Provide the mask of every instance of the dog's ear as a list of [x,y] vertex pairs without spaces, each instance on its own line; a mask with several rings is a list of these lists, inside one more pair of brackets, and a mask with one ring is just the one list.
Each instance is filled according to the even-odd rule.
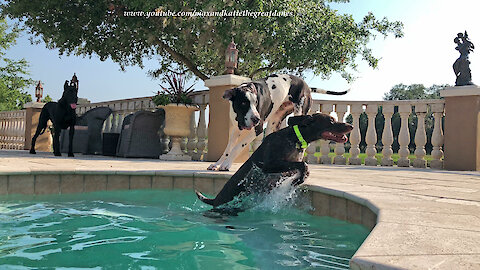
[[299,116],[294,116],[289,118],[288,120],[288,124],[289,126],[298,125],[307,125],[312,122],[313,122],[313,117],[310,115],[303,115]]
[[235,88],[227,90],[224,93],[223,98],[229,100],[230,100],[234,97],[235,93]]
[[66,90],[69,85],[68,82],[68,80],[66,80],[64,84],[64,90]]

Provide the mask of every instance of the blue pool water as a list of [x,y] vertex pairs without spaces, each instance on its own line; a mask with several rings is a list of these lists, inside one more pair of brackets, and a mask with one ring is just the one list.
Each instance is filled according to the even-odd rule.
[[143,190],[139,191],[101,192],[67,195],[23,196],[0,197],[0,269],[288,269],[348,269],[349,260],[369,233],[364,227],[326,217],[315,217],[308,214],[304,204],[301,210],[290,206],[292,202],[276,202],[271,198],[236,216],[229,216],[208,212],[210,207],[197,200],[193,191],[181,191]]

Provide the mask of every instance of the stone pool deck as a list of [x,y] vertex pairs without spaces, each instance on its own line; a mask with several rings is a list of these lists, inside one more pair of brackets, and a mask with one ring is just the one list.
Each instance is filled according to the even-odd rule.
[[[377,223],[372,232],[357,252],[351,262],[351,269],[480,269],[480,172],[470,172],[438,171],[428,169],[390,168],[383,167],[310,165],[310,176],[306,184],[309,189],[333,196],[345,198],[345,205],[324,203],[325,211],[334,208],[347,208],[348,201],[352,200],[366,206],[377,214]],[[114,173],[127,173],[138,174],[170,171],[180,173],[184,172],[217,175],[233,174],[233,172],[209,172],[205,169],[209,163],[195,162],[165,162],[157,160],[112,158],[99,156],[78,156],[74,158],[54,158],[51,153],[40,153],[34,156],[24,151],[6,151],[0,151],[0,175],[12,175],[28,173],[73,172],[84,173],[104,171]],[[0,179],[0,190],[7,191],[7,181]],[[235,164],[232,171],[239,167]]]

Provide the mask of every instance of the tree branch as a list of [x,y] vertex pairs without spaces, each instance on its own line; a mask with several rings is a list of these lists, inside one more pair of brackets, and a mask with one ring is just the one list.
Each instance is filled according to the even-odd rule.
[[269,66],[260,68],[256,70],[249,75],[250,78],[253,79],[254,75],[261,72],[266,71],[270,71],[275,69],[274,67],[274,63],[270,64]]
[[166,44],[160,40],[156,40],[156,44],[160,46],[160,48],[164,50],[170,54],[174,59],[182,63],[192,72],[197,76],[204,81],[210,78],[197,69],[196,65],[189,59],[185,56],[177,52]]

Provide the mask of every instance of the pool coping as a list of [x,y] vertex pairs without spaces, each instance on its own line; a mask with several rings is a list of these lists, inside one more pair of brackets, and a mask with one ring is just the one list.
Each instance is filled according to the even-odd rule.
[[[480,265],[480,217],[480,174],[475,172],[453,172],[426,170],[393,168],[374,168],[351,166],[338,166],[310,165],[310,177],[304,185],[309,191],[317,215],[327,215],[351,221],[348,213],[357,211],[357,216],[353,221],[373,229],[350,262],[351,269],[477,269]],[[128,170],[115,168],[95,169],[76,168],[42,169],[24,167],[20,169],[0,168],[0,192],[10,189],[10,175],[18,184],[23,176],[34,175],[31,195],[35,193],[36,181],[48,182],[43,175],[59,175],[59,180],[49,182],[57,186],[61,192],[62,176],[83,175],[83,182],[100,183],[100,188],[108,189],[108,176],[125,177],[117,183],[121,187],[126,187],[125,176],[128,176],[128,188],[158,188],[164,186],[175,188],[197,188],[207,193],[210,188],[215,194],[234,172],[212,172],[199,169],[207,163],[189,162],[168,163],[176,169],[169,170],[156,170],[140,166],[136,169]],[[358,213],[369,212],[364,221],[370,219],[370,225],[359,218]],[[81,190],[87,191],[84,183]],[[151,180],[145,180],[145,176],[149,176]]]

